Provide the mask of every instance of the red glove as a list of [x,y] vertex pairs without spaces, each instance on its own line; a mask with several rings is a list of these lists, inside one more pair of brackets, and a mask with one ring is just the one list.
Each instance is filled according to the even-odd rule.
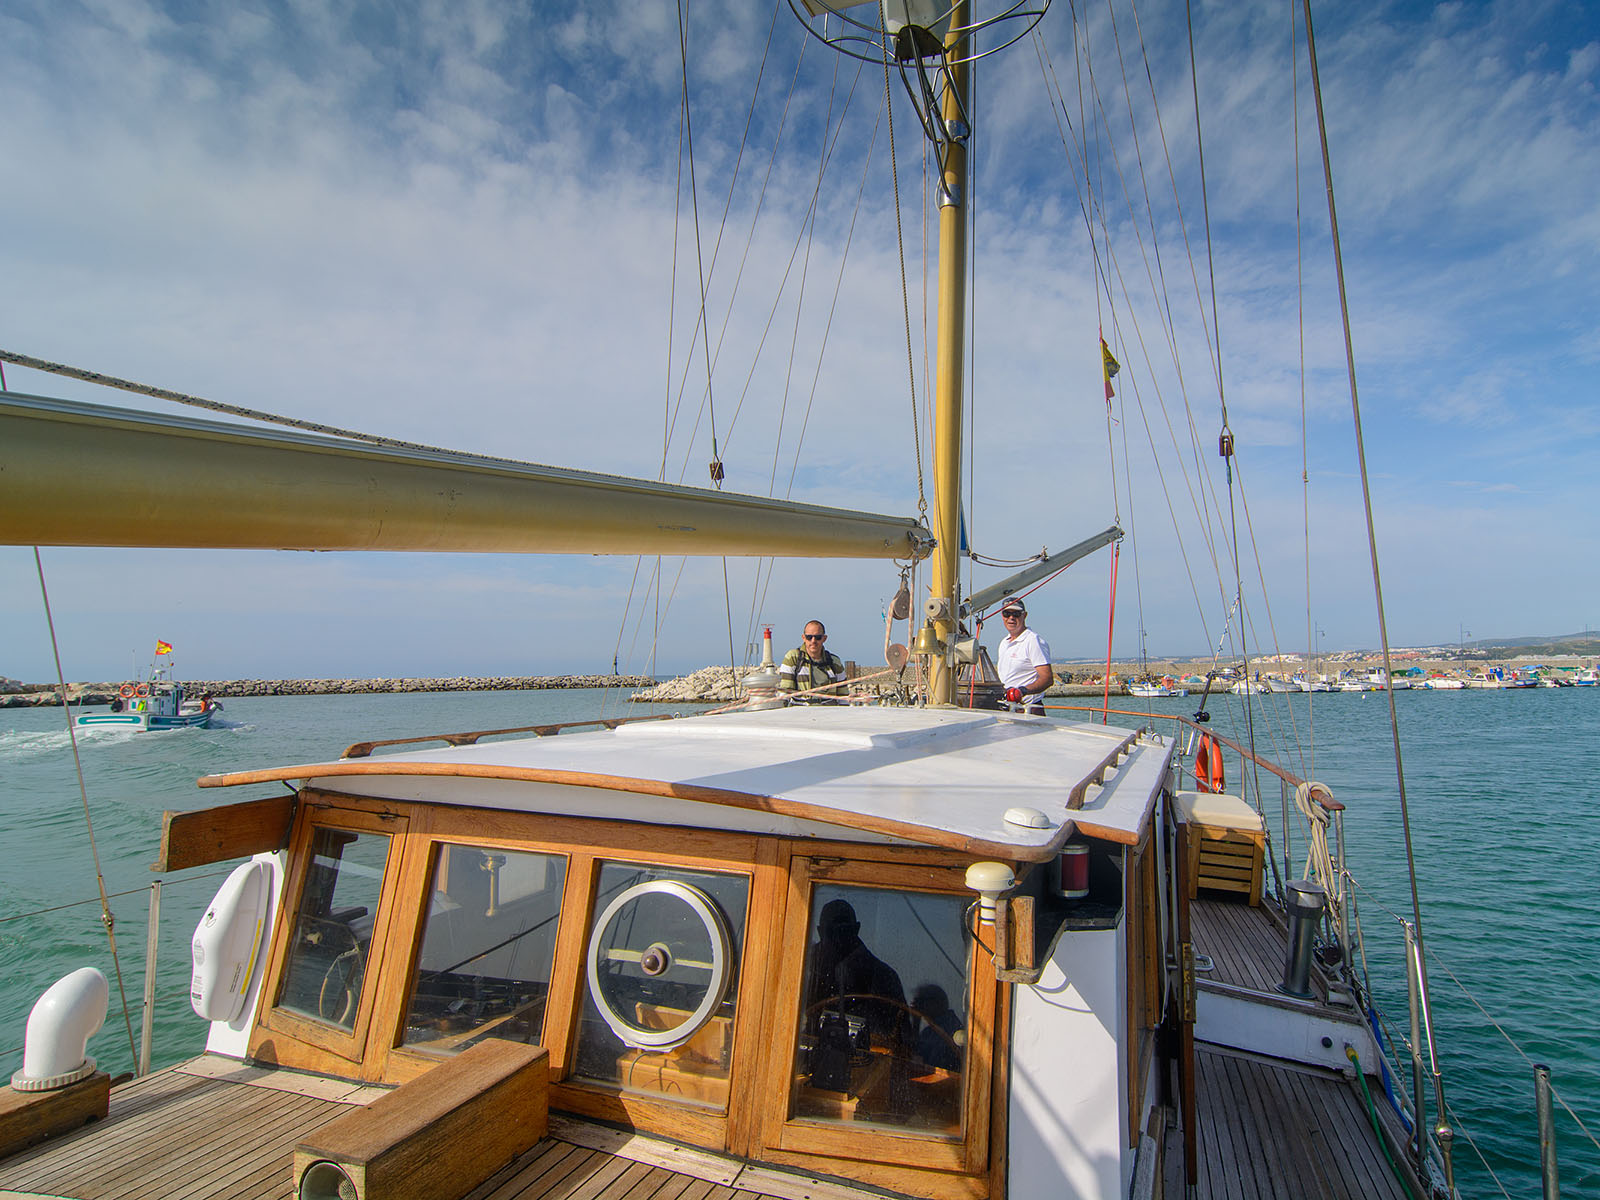
[[1006,689],[1004,696],[1005,700],[1013,703],[1020,702],[1023,698],[1023,693],[1021,689],[1016,687],[1011,687]]

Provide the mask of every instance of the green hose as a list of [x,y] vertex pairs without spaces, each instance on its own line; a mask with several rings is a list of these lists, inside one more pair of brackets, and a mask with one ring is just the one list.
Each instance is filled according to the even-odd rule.
[[1387,1136],[1381,1126],[1358,1055],[1353,1046],[1346,1044],[1345,1049],[1346,1056],[1355,1066],[1357,1079],[1365,1102],[1368,1118],[1377,1137],[1379,1145],[1394,1176],[1409,1200],[1418,1200],[1408,1181],[1390,1152]]

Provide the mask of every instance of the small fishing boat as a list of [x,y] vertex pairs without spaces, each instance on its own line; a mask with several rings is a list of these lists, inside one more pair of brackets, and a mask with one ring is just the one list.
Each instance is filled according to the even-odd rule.
[[106,710],[80,714],[75,719],[76,726],[90,728],[119,728],[142,732],[208,727],[222,705],[207,693],[197,699],[187,696],[184,685],[166,677],[164,672],[158,671],[150,681],[124,683]]
[[1127,691],[1130,696],[1141,698],[1172,698],[1182,696],[1186,694],[1184,690],[1171,686],[1167,683],[1158,681],[1137,681],[1127,685]]

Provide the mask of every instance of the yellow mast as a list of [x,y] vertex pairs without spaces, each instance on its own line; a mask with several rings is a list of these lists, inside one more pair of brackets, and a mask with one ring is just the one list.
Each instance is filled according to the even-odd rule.
[[[934,497],[932,530],[937,543],[932,559],[930,597],[935,629],[945,650],[931,658],[930,703],[949,704],[956,700],[956,674],[953,657],[958,603],[965,304],[966,284],[966,209],[967,150],[964,141],[952,140],[944,143],[941,179],[934,435]],[[949,74],[942,105],[946,128],[964,123],[970,74],[960,39],[968,20],[969,4],[964,0],[954,8],[945,47]]]

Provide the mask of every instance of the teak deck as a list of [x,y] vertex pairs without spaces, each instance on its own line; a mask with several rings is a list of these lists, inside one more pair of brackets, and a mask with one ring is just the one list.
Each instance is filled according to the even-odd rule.
[[[353,1105],[368,1102],[385,1090],[287,1071],[249,1068],[227,1059],[206,1056],[113,1089],[109,1118],[0,1161],[0,1200],[291,1200],[294,1145]],[[551,1134],[470,1194],[472,1200],[870,1200],[865,1193],[840,1185],[761,1167],[551,1115]]]
[[[1202,1044],[1196,1054],[1198,1105],[1198,1175],[1195,1200],[1408,1200],[1375,1140],[1355,1085],[1337,1074],[1243,1055]],[[1165,1160],[1165,1195],[1184,1197],[1182,1131],[1169,1131]]]
[[[1212,958],[1213,970],[1196,975],[1202,987],[1209,981],[1271,997],[1276,995],[1276,986],[1282,979],[1287,940],[1281,920],[1270,900],[1254,908],[1239,902],[1200,897],[1190,902],[1192,937],[1196,951]],[[1327,981],[1323,972],[1313,963],[1310,985],[1319,1004],[1327,1001]]]

